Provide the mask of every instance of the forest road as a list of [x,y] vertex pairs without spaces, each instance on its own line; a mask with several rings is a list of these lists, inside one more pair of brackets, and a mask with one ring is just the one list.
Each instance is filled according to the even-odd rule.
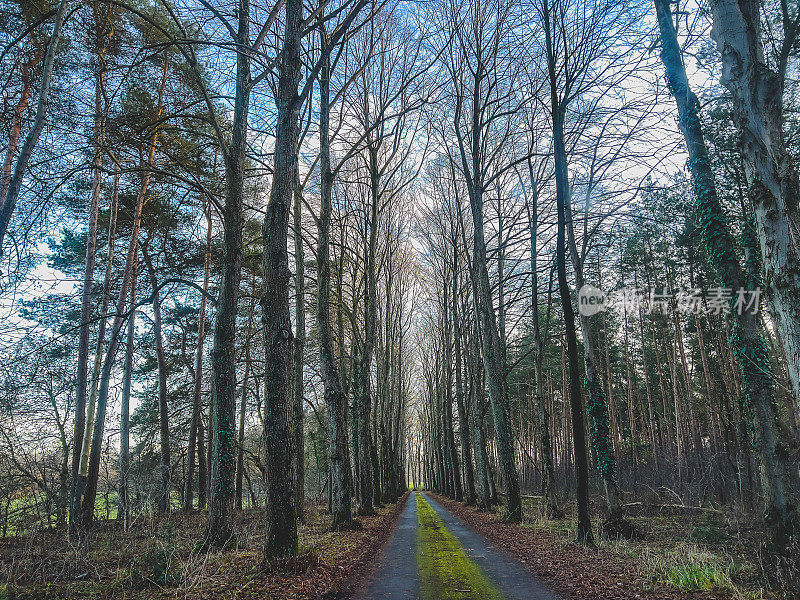
[[438,503],[424,494],[412,492],[394,535],[384,550],[377,567],[361,591],[354,595],[355,600],[560,600],[516,560],[491,546],[488,541],[472,530]]

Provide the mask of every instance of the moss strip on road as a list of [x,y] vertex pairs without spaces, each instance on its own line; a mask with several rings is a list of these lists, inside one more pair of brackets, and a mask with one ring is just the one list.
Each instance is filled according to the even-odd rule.
[[470,559],[460,542],[447,528],[445,524],[419,492],[416,496],[418,518],[420,526],[418,530],[418,562],[422,595],[425,600],[505,600],[505,597],[487,577],[478,565]]

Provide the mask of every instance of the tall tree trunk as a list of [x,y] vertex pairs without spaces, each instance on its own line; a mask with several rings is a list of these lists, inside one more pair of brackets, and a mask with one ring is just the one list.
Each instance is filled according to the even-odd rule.
[[265,413],[266,489],[267,493],[265,559],[297,554],[298,544],[295,496],[291,475],[293,459],[291,448],[291,428],[289,407],[290,374],[293,340],[289,308],[289,284],[291,276],[287,250],[289,215],[296,178],[300,105],[298,91],[301,73],[302,0],[286,0],[286,16],[276,103],[278,107],[273,176],[270,198],[263,224],[263,267],[262,318],[265,340]]
[[[566,213],[568,202],[569,186],[563,128],[563,114],[556,100],[555,80],[551,84],[551,94],[553,102],[553,120],[556,172],[558,224],[556,256],[559,286],[567,345],[567,356],[569,364],[569,401],[571,410],[576,476],[578,519],[577,537],[580,542],[589,545],[594,544],[588,502],[588,458],[580,377],[574,312],[566,272]],[[549,24],[546,24],[547,37],[550,36]],[[555,77],[551,67],[551,80]]]
[[[81,497],[85,489],[90,437],[93,424],[94,403],[90,403],[88,414],[86,404],[88,384],[89,343],[92,294],[96,256],[98,211],[102,182],[102,172],[103,160],[102,153],[104,130],[103,90],[106,68],[102,50],[96,54],[93,141],[93,172],[92,191],[89,209],[89,223],[81,306],[81,320],[78,353],[78,369],[76,389],[72,476],[70,500],[70,530],[75,531],[79,524],[78,512],[80,508]],[[105,315],[101,315],[101,332],[98,337],[98,351],[95,362],[94,377],[96,383],[102,351],[102,339],[105,333],[103,323]],[[104,286],[108,287],[108,276],[111,265],[109,261]],[[97,6],[95,5],[94,18],[98,20]],[[0,207],[5,199],[5,193],[0,198]],[[99,23],[94,24],[99,34]],[[13,149],[9,148],[7,160]]]
[[[320,93],[320,214],[317,223],[318,238],[317,249],[317,290],[316,315],[320,353],[320,363],[328,421],[330,485],[332,521],[332,529],[349,527],[352,522],[352,486],[350,457],[347,438],[346,397],[343,391],[333,346],[330,315],[331,291],[330,224],[333,175],[331,171],[329,131],[330,91],[330,60],[325,58],[320,73],[319,81]],[[343,344],[342,335],[338,343]]]
[[[609,522],[618,522],[622,517],[622,509],[620,504],[616,474],[616,463],[611,436],[608,402],[602,383],[591,324],[587,315],[581,313],[579,319],[583,342],[588,414],[590,418],[590,435],[598,470],[603,480],[607,506]],[[567,182],[562,192],[564,206],[567,241],[576,282],[576,287],[579,291],[584,285],[584,261],[578,249],[574,226],[573,210],[571,204],[571,193],[568,187],[566,156],[564,161],[558,168],[563,169],[562,179]],[[587,203],[591,192],[591,184],[587,188]],[[562,140],[560,144],[563,148],[563,128],[561,132]]]
[[[620,435],[618,410],[614,391],[612,365],[610,354],[609,328],[607,319],[603,319],[603,328],[602,328],[604,347],[604,360],[607,396],[607,402],[610,425],[610,434],[613,453],[616,457],[619,450]],[[629,405],[632,403],[633,393],[630,365],[627,360],[626,381],[627,400]],[[634,432],[631,430],[631,436],[634,441],[634,454],[637,452]]]
[[[670,5],[666,0],[656,0],[662,46],[662,60],[665,66],[670,89],[677,103],[680,118],[679,123],[689,150],[690,164],[697,200],[699,220],[706,246],[722,284],[734,290],[755,289],[759,283],[760,267],[754,240],[747,238],[753,231],[745,226],[745,247],[746,266],[743,270],[734,250],[735,244],[719,201],[699,117],[699,102],[689,87],[674,27]],[[772,542],[778,549],[785,545],[790,530],[789,513],[776,448],[776,437],[774,429],[772,374],[760,315],[735,308],[735,294],[731,300],[732,318],[732,343],[739,367],[744,395],[742,418],[753,418],[756,427],[768,524],[772,534]],[[752,48],[742,48],[739,44],[758,33],[758,8],[754,8],[756,20],[747,24],[742,21],[753,14],[734,12],[728,0],[713,1],[715,37],[726,46],[723,55],[726,85],[730,86],[739,120],[755,115],[742,114],[745,91],[732,79],[730,69],[747,64],[753,65]],[[752,133],[744,128],[745,152],[760,152],[756,139],[749,137]],[[775,257],[765,248],[762,236],[762,252],[769,262]],[[774,264],[767,267],[767,273],[782,279],[784,274],[773,271]],[[763,216],[758,214],[761,207],[756,205],[756,219],[763,231]],[[735,29],[744,39],[732,39],[728,37],[736,27],[745,29]],[[777,309],[780,303],[778,291],[773,283]],[[772,191],[774,200],[780,198],[779,189]],[[752,184],[759,185],[752,178],[757,172],[754,168],[750,174]],[[751,74],[757,76],[760,70]]]
[[[533,395],[533,400],[542,461],[542,485],[546,503],[547,516],[551,519],[562,518],[564,513],[559,509],[555,491],[555,474],[553,452],[549,424],[549,416],[544,400],[544,383],[543,376],[544,346],[541,329],[539,305],[538,252],[538,188],[530,159],[528,164],[532,190],[532,203],[526,206],[530,233],[530,251],[532,291],[531,303],[533,316],[535,355],[534,362],[535,387]],[[550,293],[548,291],[548,319]]]
[[[486,261],[486,247],[484,238],[483,201],[480,184],[473,183],[470,192],[470,203],[473,220],[473,296],[480,334],[484,368],[494,420],[496,441],[505,491],[505,508],[503,519],[509,522],[519,522],[522,518],[521,495],[515,461],[513,433],[511,427],[506,384],[506,368],[502,343],[496,321]],[[479,152],[472,152],[475,157]]]
[[247,405],[247,396],[249,389],[249,381],[251,369],[251,364],[250,347],[251,341],[252,323],[254,311],[254,306],[251,305],[250,310],[245,338],[245,370],[242,385],[241,400],[239,410],[239,416],[237,446],[236,465],[235,496],[235,503],[236,509],[241,511],[243,507],[243,479],[246,469],[244,461],[244,439]]
[[691,442],[693,453],[698,455],[702,461],[703,452],[696,412],[693,400],[691,386],[691,379],[685,354],[683,336],[681,323],[678,314],[678,310],[673,310],[673,321],[677,347],[681,365],[682,374],[687,402],[688,418],[690,433],[689,438]]
[[[470,354],[471,370],[471,388],[472,404],[470,412],[471,428],[473,432],[476,455],[476,474],[478,479],[477,492],[477,504],[478,510],[490,510],[490,495],[487,464],[488,460],[488,454],[486,448],[485,432],[483,422],[485,413],[483,396],[484,390],[483,371],[477,349],[473,344]],[[475,332],[473,340],[480,335]]]
[[[443,399],[445,404],[444,416],[446,423],[445,435],[448,449],[453,491],[453,498],[457,501],[463,501],[463,489],[457,451],[454,436],[453,413],[453,401],[452,394],[454,374],[453,369],[453,344],[458,342],[453,340],[452,332],[454,328],[455,313],[450,314],[450,292],[446,274],[443,298],[444,335],[445,339],[444,349],[446,354],[445,361],[446,374],[445,379],[445,387]],[[452,297],[455,298],[455,285],[452,291]],[[455,274],[455,264],[453,270]]]
[[[638,315],[640,336],[642,347],[642,352],[643,374],[648,406],[648,427],[651,443],[655,468],[658,482],[660,483],[660,455],[661,449],[654,409],[647,354],[646,340],[644,330],[642,309],[640,305]],[[627,311],[625,314],[627,323]]]
[[452,299],[452,311],[454,327],[455,361],[455,387],[456,403],[459,419],[459,431],[462,453],[462,463],[464,478],[464,500],[467,505],[476,504],[476,497],[472,451],[469,429],[469,416],[464,399],[462,364],[462,342],[461,325],[458,307],[460,297],[459,274],[460,264],[458,258],[458,250],[456,238],[453,238],[454,284]]
[[[157,133],[152,138],[147,163],[148,167],[143,176],[135,207],[131,234],[123,277],[116,308],[116,314],[111,331],[111,335],[99,379],[97,399],[97,410],[93,429],[91,446],[88,458],[88,468],[84,493],[80,508],[80,525],[87,531],[92,522],[97,491],[108,395],[111,373],[119,343],[120,332],[125,321],[125,311],[128,292],[131,286],[138,253],[138,237],[141,220],[142,209],[149,185],[150,176],[157,140]],[[163,93],[164,78],[161,89]]]
[[[117,305],[108,347],[99,377],[97,397],[97,412],[92,433],[85,487],[80,506],[78,518],[82,527],[87,531],[93,521],[98,482],[107,404],[111,374],[119,343],[120,332],[125,321],[125,310],[128,293],[131,286],[138,254],[138,236],[141,223],[142,211],[149,186],[158,138],[158,128],[156,128],[150,141],[146,161],[146,168],[143,175],[134,210],[131,234]],[[157,108],[160,114],[163,104],[163,98],[167,77],[167,61],[165,61],[158,93]]]
[[536,357],[534,365],[536,381],[533,396],[533,407],[536,414],[536,425],[539,441],[539,448],[542,465],[542,490],[545,497],[547,517],[551,519],[563,518],[563,513],[559,508],[555,490],[555,474],[553,444],[550,427],[550,417],[545,400],[544,371],[541,359]]
[[206,508],[209,486],[208,468],[210,464],[210,453],[206,448],[206,430],[212,431],[213,427],[213,408],[210,407],[208,423],[208,427],[204,427],[202,413],[198,421],[197,439],[198,483],[198,509],[203,510]]
[[[202,549],[232,545],[234,534],[232,524],[234,493],[236,423],[235,416],[237,389],[235,340],[241,276],[244,180],[250,94],[251,90],[250,69],[250,56],[246,51],[237,52],[235,93],[233,123],[230,142],[224,153],[226,184],[226,194],[223,212],[223,252],[220,289],[217,301],[211,362],[212,366],[212,392],[209,449],[211,453],[208,520],[204,539],[201,544]],[[240,0],[238,10],[237,44],[244,49],[250,47],[249,24],[250,15],[249,0]]]
[[296,168],[294,186],[294,204],[293,208],[294,224],[295,293],[295,319],[296,319],[293,366],[294,370],[293,389],[294,469],[295,503],[298,518],[303,520],[304,493],[305,487],[304,467],[305,463],[304,434],[304,357],[306,332],[305,299],[305,262],[302,231],[302,191],[299,179],[299,173]]
[[377,233],[378,226],[380,193],[379,187],[378,143],[371,140],[367,144],[367,149],[370,184],[370,203],[368,221],[368,235],[365,274],[365,284],[366,290],[364,306],[365,315],[363,347],[359,356],[360,361],[357,380],[359,384],[357,390],[358,400],[356,413],[358,442],[358,454],[356,458],[359,468],[359,515],[373,515],[377,486],[372,467],[373,459],[372,429],[371,424],[372,402],[371,370],[377,333]]
[[[123,385],[121,405],[120,432],[119,483],[119,502],[118,517],[122,522],[123,530],[128,531],[130,516],[129,482],[130,460],[130,403],[134,346],[135,324],[135,310],[130,316],[128,322],[126,350],[123,377]],[[134,265],[131,287],[131,306],[135,306],[136,290],[136,269]]]
[[478,66],[471,75],[472,80],[467,119],[470,124],[468,149],[459,127],[461,104],[464,99],[459,98],[455,121],[455,132],[458,139],[462,170],[466,180],[473,225],[473,252],[471,270],[474,309],[480,340],[484,371],[492,410],[498,455],[505,493],[504,521],[519,522],[522,518],[522,507],[519,477],[516,467],[514,442],[506,380],[507,371],[504,343],[498,324],[488,272],[483,210],[486,176],[484,161],[486,153],[484,135],[483,108],[481,95],[482,83],[486,73],[483,62],[478,59]]

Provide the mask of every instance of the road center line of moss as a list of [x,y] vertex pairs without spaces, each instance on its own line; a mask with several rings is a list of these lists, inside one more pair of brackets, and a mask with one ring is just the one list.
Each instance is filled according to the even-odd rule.
[[467,554],[460,542],[447,528],[443,521],[421,494],[416,494],[417,512],[419,524],[418,535],[418,564],[422,597],[426,600],[505,600],[505,597],[488,578],[482,570]]

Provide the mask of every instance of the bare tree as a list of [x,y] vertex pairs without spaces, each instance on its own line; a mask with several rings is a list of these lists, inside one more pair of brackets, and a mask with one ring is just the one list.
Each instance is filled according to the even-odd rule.
[[502,479],[505,489],[505,520],[516,522],[522,519],[521,495],[515,461],[514,440],[508,404],[504,342],[501,336],[488,273],[484,210],[485,196],[506,172],[525,159],[526,149],[519,146],[521,130],[517,129],[514,117],[525,102],[518,77],[520,64],[514,59],[513,5],[502,1],[475,1],[467,4],[447,3],[445,26],[455,40],[444,65],[450,82],[451,117],[456,146],[451,159],[458,169],[467,189],[472,216],[473,249],[471,271],[474,307],[479,330],[484,368],[491,404]]

